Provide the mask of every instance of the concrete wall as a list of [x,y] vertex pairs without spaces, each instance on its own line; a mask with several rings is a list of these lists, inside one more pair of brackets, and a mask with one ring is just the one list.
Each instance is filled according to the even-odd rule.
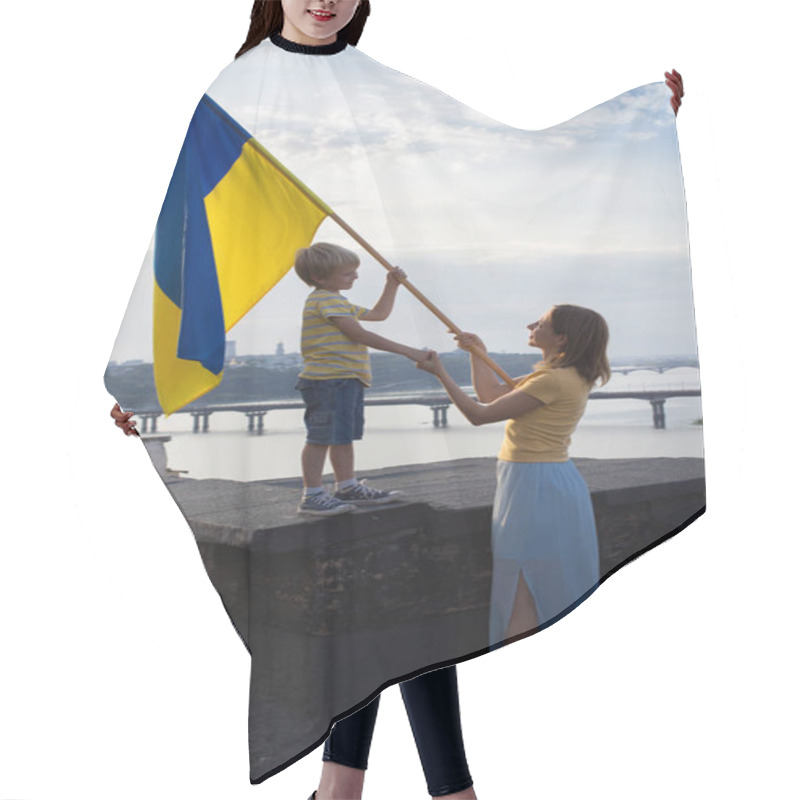
[[[347,714],[388,685],[436,666],[475,656],[488,649],[488,607],[491,577],[490,528],[495,459],[467,459],[443,464],[415,465],[384,470],[368,475],[374,485],[401,489],[406,495],[402,505],[376,507],[333,518],[300,518],[295,511],[302,487],[298,479],[244,483],[164,477],[190,523],[209,575],[252,656],[250,722],[251,753],[258,754],[253,773],[292,756],[277,734],[300,735],[289,728],[302,724],[304,739],[322,741],[332,720]],[[591,490],[596,515],[603,577],[681,528],[705,509],[705,489],[701,459],[575,460]]]
[[[394,469],[372,474],[371,481],[378,486],[381,480],[406,490],[408,502],[326,519],[304,518],[293,513],[299,494],[299,482],[273,481],[245,484],[223,481],[174,481],[167,483],[188,516],[210,575],[239,631],[247,639],[255,591],[264,624],[321,636],[380,627],[389,619],[395,624],[427,617],[487,610],[491,575],[490,528],[494,459],[469,459],[448,464],[444,474],[434,465],[419,465],[414,482]],[[632,460],[575,460],[590,487],[597,521],[602,578],[673,533],[700,513],[706,503],[701,459],[640,459]],[[465,485],[459,495],[442,500],[438,485],[455,480],[454,471]],[[425,503],[416,490],[426,487],[432,499]]]

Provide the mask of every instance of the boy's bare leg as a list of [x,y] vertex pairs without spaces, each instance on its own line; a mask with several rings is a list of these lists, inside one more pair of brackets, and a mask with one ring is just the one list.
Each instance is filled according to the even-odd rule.
[[321,777],[315,800],[360,800],[362,793],[365,775],[364,771],[346,766],[327,760],[323,764]]
[[329,446],[309,443],[306,443],[301,458],[304,488],[314,488],[322,486],[322,477],[325,461]]
[[330,457],[336,479],[339,484],[354,479],[354,448],[352,444],[342,445],[330,445]]

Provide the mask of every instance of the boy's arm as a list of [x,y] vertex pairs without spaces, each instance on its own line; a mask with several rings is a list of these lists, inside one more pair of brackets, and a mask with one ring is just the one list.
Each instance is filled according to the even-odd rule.
[[[429,351],[409,347],[371,332],[363,328],[357,319],[351,316],[332,316],[328,320],[337,327],[345,336],[353,341],[363,344],[371,348],[402,355],[416,362],[425,361],[428,357]],[[367,317],[363,314],[362,319]]]
[[401,282],[407,277],[405,272],[398,267],[394,267],[387,275],[385,287],[381,296],[373,308],[361,316],[361,319],[367,321],[382,321],[388,318],[393,308],[398,288]]

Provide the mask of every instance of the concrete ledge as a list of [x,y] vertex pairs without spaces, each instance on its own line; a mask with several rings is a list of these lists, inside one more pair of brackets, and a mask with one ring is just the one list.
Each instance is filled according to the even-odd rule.
[[[490,530],[496,460],[487,458],[387,468],[367,475],[373,485],[403,490],[404,503],[370,508],[332,518],[305,518],[295,512],[301,489],[301,479],[249,482],[180,479],[167,484],[191,525],[210,576],[238,630],[247,642],[255,590],[260,608],[270,607],[265,624],[324,636],[365,628],[378,628],[388,619],[394,624],[466,611],[487,613],[491,573]],[[656,459],[575,460],[593,495],[601,559],[601,579],[684,524],[705,506],[705,485],[702,458]]]
[[[487,651],[491,570],[490,529],[496,465],[495,459],[467,459],[458,461],[388,468],[365,475],[376,486],[403,490],[405,502],[326,519],[300,517],[295,513],[302,485],[299,479],[245,483],[215,480],[171,479],[166,482],[194,531],[207,571],[252,657],[250,719],[252,775],[261,776],[296,753],[296,741],[322,742],[332,721],[348,713],[384,687],[437,665],[457,662]],[[691,520],[706,505],[702,459],[575,460],[592,493],[598,528],[602,577]]]
[[166,444],[171,440],[171,436],[167,435],[153,434],[143,434],[140,434],[140,440],[145,447],[160,477],[166,481],[171,477],[168,469],[167,462]]

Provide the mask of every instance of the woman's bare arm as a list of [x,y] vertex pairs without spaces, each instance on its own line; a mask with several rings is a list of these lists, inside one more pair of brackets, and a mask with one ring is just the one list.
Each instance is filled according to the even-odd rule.
[[520,390],[512,390],[500,397],[488,403],[477,402],[463,391],[446,371],[436,353],[431,353],[425,361],[417,363],[417,367],[434,375],[439,379],[450,398],[471,424],[477,426],[518,417],[543,405],[542,401]]
[[476,355],[472,350],[479,349],[487,353],[487,348],[481,339],[476,334],[464,332],[455,336],[456,341],[461,349],[470,352],[471,370],[471,378],[473,387],[477,396],[481,403],[489,403],[511,392],[513,388],[498,380],[492,368]]

